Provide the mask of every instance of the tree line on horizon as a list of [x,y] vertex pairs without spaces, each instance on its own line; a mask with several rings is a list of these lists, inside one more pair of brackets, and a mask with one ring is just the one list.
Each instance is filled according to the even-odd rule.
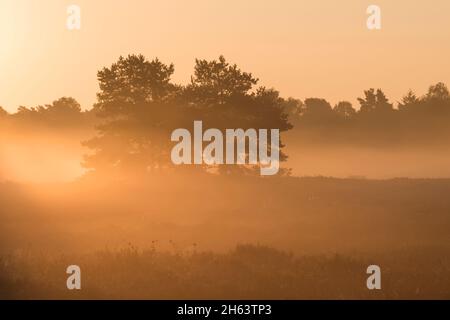
[[291,122],[296,130],[296,137],[310,142],[354,144],[366,146],[383,146],[401,143],[423,145],[447,143],[450,136],[450,94],[446,85],[442,82],[430,86],[426,94],[419,96],[411,90],[395,105],[389,100],[381,89],[371,89],[364,91],[364,96],[358,98],[360,107],[357,111],[349,101],[342,101],[333,106],[325,99],[317,98],[310,98],[303,100],[288,99],[292,105],[289,109]]
[[[91,139],[82,143],[93,152],[86,156],[83,165],[96,170],[133,168],[136,172],[151,171],[170,166],[170,133],[177,128],[191,128],[194,120],[203,120],[204,130],[208,128],[276,129],[291,134],[297,140],[306,143],[355,143],[365,145],[385,145],[393,142],[420,141],[426,143],[446,142],[450,136],[450,93],[444,82],[430,86],[426,95],[418,96],[410,90],[396,106],[389,100],[381,89],[371,89],[364,91],[364,96],[357,99],[361,107],[357,110],[349,101],[342,101],[333,106],[327,100],[320,98],[308,98],[303,101],[292,98],[283,98],[277,90],[258,86],[258,80],[251,73],[242,71],[237,65],[228,63],[223,56],[211,61],[196,59],[191,81],[186,85],[174,84],[171,78],[175,69],[173,64],[165,64],[156,58],[150,61],[142,55],[129,55],[120,58],[113,64],[98,71],[99,91],[97,95],[97,101],[91,109],[83,111],[79,103],[72,97],[63,97],[47,105],[28,108],[22,106],[14,113],[10,114],[0,107],[0,123],[26,128],[38,125],[51,128],[89,128],[96,127],[97,135]],[[217,169],[226,173],[237,168],[224,165]],[[286,160],[285,146],[281,144],[281,161]]]

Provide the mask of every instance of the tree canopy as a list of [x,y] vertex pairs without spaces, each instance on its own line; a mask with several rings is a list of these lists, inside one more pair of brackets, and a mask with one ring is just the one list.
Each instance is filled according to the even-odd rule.
[[[95,152],[85,158],[85,166],[96,170],[121,168],[123,170],[133,169],[137,172],[145,172],[170,167],[170,133],[176,128],[191,128],[194,120],[202,120],[205,128],[216,128],[224,130],[228,128],[263,128],[267,129],[276,128],[284,131],[292,128],[284,111],[285,101],[276,90],[256,87],[258,80],[250,73],[242,71],[237,65],[230,65],[223,56],[211,61],[196,59],[193,76],[187,85],[174,84],[171,80],[174,69],[173,64],[166,64],[156,59],[149,61],[141,55],[130,55],[126,58],[122,57],[108,68],[103,68],[98,74],[100,89],[94,109],[104,120],[98,131],[98,136],[84,143]],[[287,157],[282,152],[282,161]]]

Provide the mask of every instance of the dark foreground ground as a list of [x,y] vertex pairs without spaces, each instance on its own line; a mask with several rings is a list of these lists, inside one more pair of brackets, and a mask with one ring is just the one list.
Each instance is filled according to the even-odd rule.
[[[296,256],[263,246],[240,245],[226,255],[208,252],[195,252],[187,254],[164,253],[153,250],[139,251],[132,247],[116,251],[104,251],[82,256],[52,255],[31,255],[24,253],[15,256],[5,255],[0,260],[0,299],[27,299],[31,298],[48,299],[232,299],[450,299],[450,250],[412,249],[370,259],[356,258],[339,255]],[[67,291],[65,268],[74,262],[78,263],[82,271],[82,289],[78,291]],[[382,290],[369,291],[366,287],[366,269],[375,259],[382,271]]]
[[[0,185],[0,298],[71,298],[214,299],[218,298],[241,299],[385,299],[450,299],[450,181],[401,179],[378,181],[354,179],[302,178],[234,178],[171,176],[159,176],[144,182],[117,180],[99,183],[100,179],[87,178],[71,184],[49,185],[20,185],[6,182]],[[366,287],[366,267],[372,264],[380,265],[382,272],[382,291],[369,291]],[[66,267],[73,264],[80,265],[82,272],[82,291],[69,291],[66,287]]]

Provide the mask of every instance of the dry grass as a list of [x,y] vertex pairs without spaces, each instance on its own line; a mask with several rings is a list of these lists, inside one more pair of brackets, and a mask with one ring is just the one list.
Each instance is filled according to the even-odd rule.
[[[365,270],[370,263],[368,259],[337,255],[297,256],[263,246],[253,245],[240,245],[228,253],[196,252],[184,253],[160,252],[154,248],[140,251],[131,246],[120,250],[112,251],[108,250],[84,255],[42,255],[23,252],[19,254],[2,256],[0,260],[0,298],[5,299],[56,299],[227,299],[433,299],[450,299],[450,251],[408,250],[377,258],[382,268],[382,291],[367,291]],[[67,291],[65,268],[75,262],[80,265],[82,272],[82,291]]]
[[[6,183],[1,186],[0,239],[0,297],[8,299],[28,298],[159,299],[185,298],[274,299],[381,299],[450,298],[450,249],[448,245],[450,222],[450,198],[443,196],[450,191],[450,182],[446,180],[393,180],[381,181],[314,178],[241,178],[196,177],[193,185],[192,178],[164,177],[145,182],[100,183],[98,178],[65,185],[35,187]],[[377,293],[366,289],[366,267],[376,263],[382,267],[382,290]],[[76,292],[66,290],[66,267],[73,263],[82,268],[82,291]]]

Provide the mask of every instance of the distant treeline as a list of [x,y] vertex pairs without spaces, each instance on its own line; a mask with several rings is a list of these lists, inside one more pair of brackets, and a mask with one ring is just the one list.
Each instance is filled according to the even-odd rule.
[[335,142],[376,146],[390,145],[394,143],[417,143],[436,144],[448,143],[450,136],[450,97],[449,90],[443,82],[429,87],[428,91],[425,95],[417,96],[413,91],[409,91],[395,106],[388,99],[381,89],[371,89],[364,91],[364,96],[358,99],[360,107],[357,111],[350,102],[344,101],[337,103],[333,108],[326,99],[314,98],[309,98],[304,101],[288,99],[291,104],[288,108],[290,119],[298,138],[303,141],[336,143]]
[[[97,101],[91,109],[83,111],[75,99],[68,97],[61,98],[48,105],[29,108],[21,106],[15,113],[10,114],[0,107],[0,127],[33,127],[38,126],[52,128],[97,128],[98,135],[84,144],[94,152],[86,157],[84,165],[89,168],[124,167],[133,167],[145,170],[169,166],[170,132],[176,128],[191,128],[194,120],[202,120],[205,127],[224,128],[278,128],[281,132],[290,130],[299,143],[334,143],[361,144],[367,146],[390,145],[394,143],[414,143],[437,144],[447,143],[450,136],[450,94],[445,84],[441,83],[431,86],[426,94],[419,96],[410,90],[396,106],[389,100],[381,89],[368,89],[358,100],[360,105],[358,111],[350,102],[342,101],[333,106],[323,98],[298,99],[281,97],[278,91],[257,86],[259,80],[250,73],[241,71],[236,65],[230,65],[222,56],[217,60],[196,60],[190,83],[183,85],[172,83],[171,78],[174,71],[173,64],[167,65],[156,59],[150,61],[140,54],[122,57],[108,68],[104,68],[97,73],[100,90],[97,94]],[[282,152],[282,160],[287,158]]]
[[11,128],[24,129],[28,128],[33,129],[43,128],[56,129],[74,129],[91,127],[99,121],[92,109],[90,110],[83,111],[79,103],[74,98],[68,97],[63,97],[47,105],[28,108],[24,106],[20,106],[15,113],[9,114],[0,106],[0,122],[2,126]]

